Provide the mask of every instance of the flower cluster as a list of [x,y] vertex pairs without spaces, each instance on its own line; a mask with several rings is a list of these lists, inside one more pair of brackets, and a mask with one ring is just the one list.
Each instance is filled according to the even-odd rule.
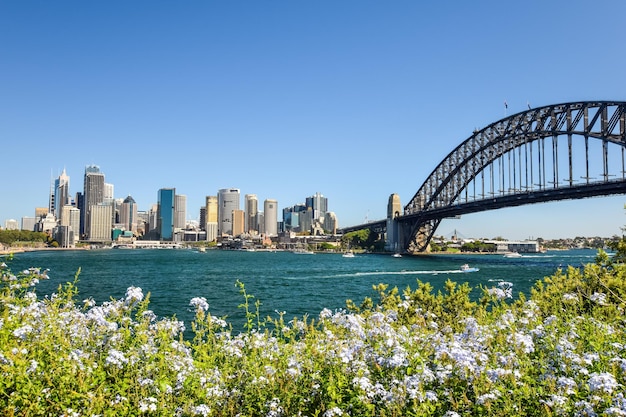
[[[565,289],[554,283],[534,299],[511,301],[512,285],[503,282],[485,292],[488,296],[482,304],[470,301],[465,288],[447,284],[447,294],[435,296],[423,287],[400,296],[394,291],[383,295],[380,304],[356,310],[323,310],[313,321],[306,317],[285,322],[282,313],[238,334],[226,321],[210,315],[207,300],[198,296],[189,302],[196,314],[193,340],[184,339],[185,324],[175,319],[157,320],[140,288],[130,287],[123,298],[98,305],[91,300],[76,303],[73,283],[60,288],[58,293],[40,299],[29,284],[48,272],[33,268],[13,275],[5,264],[0,270],[5,287],[0,287],[0,409],[14,415],[70,415],[74,416],[125,415],[222,416],[249,415],[280,416],[302,415],[337,416],[415,415],[449,416],[474,415],[516,416],[531,415],[626,415],[626,399],[623,394],[626,377],[626,333],[619,306],[600,290],[586,291],[582,280]],[[617,270],[602,271],[615,281],[626,274]],[[549,310],[548,298],[556,305]]]

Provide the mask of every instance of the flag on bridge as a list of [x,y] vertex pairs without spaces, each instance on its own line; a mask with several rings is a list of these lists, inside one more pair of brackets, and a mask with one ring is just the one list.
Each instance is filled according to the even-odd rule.
[[504,101],[505,110],[506,109],[508,109],[508,105],[507,101]]

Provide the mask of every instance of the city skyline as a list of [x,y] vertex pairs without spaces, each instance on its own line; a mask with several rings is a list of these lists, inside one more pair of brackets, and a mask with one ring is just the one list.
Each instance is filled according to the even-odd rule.
[[[620,33],[626,4],[618,0],[509,3],[488,1],[477,4],[461,2],[423,4],[405,1],[389,4],[367,1],[300,3],[278,1],[270,5],[253,2],[172,5],[164,2],[91,4],[71,0],[62,4],[7,2],[0,4],[0,33],[4,65],[0,66],[0,129],[3,159],[0,168],[0,222],[32,215],[34,207],[47,207],[50,184],[66,169],[73,177],[69,188],[75,193],[84,165],[97,164],[107,173],[107,182],[115,185],[116,198],[131,195],[141,209],[148,209],[160,187],[175,187],[187,200],[188,213],[196,218],[206,196],[228,185],[275,200],[286,206],[318,191],[323,191],[343,227],[385,218],[388,196],[396,192],[405,205],[440,161],[475,130],[529,107],[584,100],[625,100],[626,83]],[[444,235],[456,230],[473,237],[550,238],[619,234],[626,221],[623,195],[534,205],[468,215],[458,220],[443,220],[436,233]],[[582,23],[602,29],[602,36],[567,37]],[[608,57],[604,65],[579,65],[581,56]],[[601,172],[598,162],[593,162],[592,173]]]

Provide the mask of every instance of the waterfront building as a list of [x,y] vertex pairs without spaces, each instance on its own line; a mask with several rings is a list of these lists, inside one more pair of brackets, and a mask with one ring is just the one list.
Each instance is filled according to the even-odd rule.
[[306,207],[312,209],[312,216],[313,220],[319,220],[328,210],[328,202],[327,198],[322,195],[322,194],[318,192],[313,196],[306,198]]
[[175,197],[175,202],[174,206],[175,210],[174,219],[174,229],[186,229],[186,217],[187,203],[187,199],[186,195],[176,194]]
[[206,219],[206,223],[204,229],[206,232],[206,241],[214,241],[218,236],[218,196],[206,196],[205,204],[206,213],[205,215]]
[[38,221],[43,218],[46,217],[49,211],[48,208],[42,207],[37,207],[39,208],[35,208],[35,215],[36,221]]
[[47,233],[51,235],[57,225],[57,220],[52,213],[48,213],[43,217],[41,217],[35,227],[36,231]]
[[34,231],[37,221],[35,217],[29,217],[25,216],[21,218],[21,230]]
[[238,236],[244,234],[245,222],[245,212],[242,210],[233,210],[232,215],[232,236]]
[[322,223],[324,231],[334,235],[336,233],[338,226],[337,218],[335,213],[333,212],[327,212],[323,218],[323,222]]
[[259,228],[258,232],[260,233],[258,234],[265,234],[265,220],[264,212],[258,212],[257,217],[257,223]]
[[89,224],[88,227],[89,232],[88,239],[91,242],[111,242],[112,225],[111,221],[113,214],[113,207],[111,204],[103,203],[90,206]]
[[19,224],[17,220],[13,219],[8,219],[6,220],[5,221],[5,230],[19,230]]
[[173,241],[174,233],[175,203],[175,188],[165,188],[158,191],[157,222],[157,232],[160,240],[167,241]]
[[278,204],[276,200],[272,199],[266,199],[264,202],[264,211],[265,235],[270,236],[278,236]]
[[[92,207],[96,206],[104,202],[105,188],[104,175],[96,165],[90,165],[85,168],[84,179],[84,189],[83,187],[84,198],[83,207],[81,208],[81,232],[88,240],[92,240],[90,226],[92,223],[90,218]],[[112,212],[111,214],[109,227],[111,227],[112,221]]]
[[240,190],[235,188],[227,188],[218,190],[218,236],[225,236],[233,234],[232,221],[233,210],[240,210]]
[[258,197],[254,194],[245,194],[245,222],[246,220],[245,228],[245,232],[252,234],[258,233]]
[[125,230],[135,233],[137,232],[138,214],[137,205],[134,199],[129,195],[122,203],[120,209],[120,222]]
[[69,205],[71,202],[69,191],[70,183],[70,177],[66,173],[65,167],[62,172],[59,176],[54,183],[54,215],[58,218],[56,219],[62,220],[64,206]]

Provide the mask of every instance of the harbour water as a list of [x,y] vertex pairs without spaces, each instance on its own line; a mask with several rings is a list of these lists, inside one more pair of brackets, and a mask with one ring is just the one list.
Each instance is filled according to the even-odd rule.
[[[395,258],[388,255],[358,254],[353,258],[346,258],[339,254],[297,254],[289,252],[254,252],[210,250],[204,253],[191,250],[159,250],[153,249],[82,251],[46,251],[18,253],[9,265],[14,272],[30,267],[49,268],[50,279],[37,285],[37,295],[42,296],[56,292],[59,285],[72,281],[80,267],[78,301],[92,296],[98,303],[122,297],[129,286],[141,287],[145,295],[150,292],[151,308],[159,317],[176,317],[189,327],[193,314],[188,304],[192,297],[206,297],[213,316],[226,317],[236,331],[243,329],[243,310],[237,307],[244,301],[235,284],[237,280],[244,283],[246,291],[262,303],[260,309],[262,317],[269,315],[277,317],[276,311],[285,311],[285,320],[306,315],[316,317],[324,307],[333,310],[343,308],[347,299],[360,303],[366,296],[376,296],[371,287],[381,282],[400,289],[417,287],[417,280],[430,283],[435,289],[440,289],[448,279],[461,283],[468,282],[477,297],[480,293],[479,286],[492,287],[499,281],[512,282],[514,293],[527,292],[537,280],[552,274],[560,267],[572,266],[579,267],[594,260],[597,254],[595,250],[550,251],[543,254],[531,254],[518,258],[506,258],[501,255],[435,255]],[[465,273],[460,271],[461,264],[468,264],[480,271]]]

